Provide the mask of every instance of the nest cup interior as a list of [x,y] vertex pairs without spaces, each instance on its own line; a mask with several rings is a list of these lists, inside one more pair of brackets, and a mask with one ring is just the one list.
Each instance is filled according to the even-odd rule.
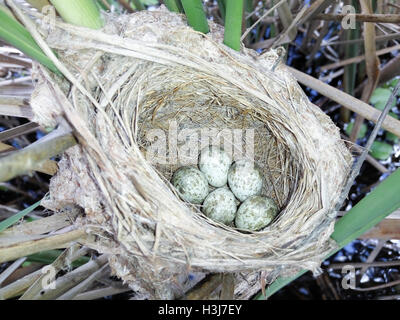
[[[177,72],[181,75],[174,78],[172,74],[163,90],[151,91],[149,95],[144,96],[138,108],[139,118],[137,126],[138,144],[145,157],[165,180],[170,180],[173,174],[179,167],[187,165],[197,166],[199,152],[208,145],[216,145],[221,147],[230,155],[233,160],[246,159],[253,161],[261,169],[264,179],[262,194],[273,199],[280,209],[284,208],[288,202],[302,167],[291,155],[284,141],[279,141],[271,132],[268,125],[270,119],[267,111],[261,112],[256,106],[250,108],[225,94],[219,87],[209,82],[205,75],[190,75],[190,79],[182,79],[182,71]],[[166,71],[173,74],[173,69]],[[125,90],[132,90],[128,86]]]

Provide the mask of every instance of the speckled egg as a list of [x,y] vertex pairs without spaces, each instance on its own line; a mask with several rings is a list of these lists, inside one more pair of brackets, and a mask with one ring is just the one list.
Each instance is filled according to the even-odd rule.
[[231,157],[221,148],[217,146],[208,146],[203,148],[199,156],[199,168],[205,175],[209,184],[215,187],[220,187],[224,186],[227,182],[228,171],[232,162]]
[[263,178],[260,169],[254,163],[247,160],[238,160],[231,166],[228,172],[228,183],[230,188],[234,194],[241,202],[252,196],[260,194],[262,189],[263,183]]
[[172,185],[176,188],[182,200],[195,204],[201,204],[207,196],[209,191],[208,184],[207,180],[204,174],[196,168],[189,166],[178,168],[174,174],[171,180]]
[[218,222],[223,223],[228,225],[234,220],[237,208],[235,196],[233,194],[228,188],[223,187],[215,190],[208,195],[204,201],[203,205],[203,209],[204,214],[213,220]]
[[236,227],[240,229],[252,231],[256,231],[261,229],[267,226],[274,218],[278,212],[278,208],[273,200],[267,197],[261,196],[252,196],[242,203],[238,210],[236,215],[235,222]]

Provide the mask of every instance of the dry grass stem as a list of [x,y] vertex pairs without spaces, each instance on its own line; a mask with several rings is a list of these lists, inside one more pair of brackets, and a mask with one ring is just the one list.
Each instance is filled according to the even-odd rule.
[[7,181],[19,175],[27,173],[32,170],[37,169],[51,157],[55,156],[63,152],[63,151],[76,144],[76,142],[69,128],[60,124],[60,126],[56,129],[41,139],[23,149],[15,151],[8,155],[0,158],[0,167],[3,169],[0,172],[0,181]]
[[[321,94],[336,102],[354,112],[362,116],[367,119],[376,123],[379,118],[381,111],[380,111],[366,103],[361,101],[346,93],[329,85],[302,72],[292,68],[288,67],[288,68],[297,79],[298,81],[311,88],[317,91]],[[388,115],[383,122],[382,127],[400,137],[400,121]]]
[[9,246],[0,246],[0,262],[11,261],[15,259],[42,251],[61,248],[65,248],[70,242],[77,241],[86,235],[85,230],[78,229],[67,232],[63,234],[59,234],[51,236],[36,240],[26,241],[19,243],[13,244]]
[[322,14],[322,13],[312,18],[314,19],[332,21],[342,21],[345,16],[349,19],[355,18],[356,20],[361,22],[380,23],[400,23],[400,15],[398,14]]

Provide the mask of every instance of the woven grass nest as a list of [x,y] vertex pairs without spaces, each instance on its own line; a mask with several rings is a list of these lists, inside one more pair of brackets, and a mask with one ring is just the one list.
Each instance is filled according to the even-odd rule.
[[[58,22],[50,30],[43,24],[37,27],[48,46],[57,52],[61,70],[68,79],[62,81],[39,66],[35,66],[36,85],[31,102],[37,122],[46,127],[54,127],[60,117],[64,117],[73,129],[80,144],[65,152],[59,164],[59,171],[51,180],[49,196],[41,203],[49,209],[60,212],[74,205],[86,213],[75,222],[77,227],[84,227],[92,237],[85,244],[108,255],[114,273],[137,290],[141,290],[152,298],[172,299],[189,272],[233,272],[248,275],[264,271],[270,281],[280,275],[289,276],[303,268],[317,272],[321,262],[334,245],[330,239],[336,214],[334,210],[352,161],[351,155],[340,138],[339,130],[321,110],[312,104],[280,60],[282,50],[271,50],[261,56],[255,51],[244,48],[238,53],[223,45],[223,28],[210,21],[210,34],[201,34],[188,27],[184,16],[162,9],[152,12],[145,11],[123,16],[107,16],[106,26],[99,31],[85,29]],[[155,132],[164,132],[168,143],[173,140],[169,134],[174,125],[179,136],[184,130],[213,132],[213,144],[217,144],[223,130],[254,130],[254,159],[261,168],[265,179],[263,194],[273,198],[279,206],[280,213],[271,224],[261,231],[245,233],[212,221],[203,215],[199,208],[181,201],[169,182],[171,175],[183,163],[155,163],[146,156],[153,142],[148,136]],[[239,144],[248,145],[245,134]]]

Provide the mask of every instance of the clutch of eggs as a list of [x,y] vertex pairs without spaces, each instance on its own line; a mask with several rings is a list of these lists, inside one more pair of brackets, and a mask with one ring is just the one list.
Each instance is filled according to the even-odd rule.
[[[278,209],[273,199],[264,196],[260,196],[263,185],[263,177],[261,171],[256,164],[247,160],[239,160],[233,163],[231,158],[221,147],[210,145],[201,150],[198,160],[199,169],[192,166],[181,167],[173,175],[171,182],[178,192],[182,200],[195,204],[203,204],[202,209],[203,213],[210,218],[215,221],[229,225],[234,221],[237,228],[250,231],[256,231],[265,227],[273,220],[277,213]],[[237,199],[242,203],[237,210]],[[209,185],[216,188],[211,193]]]

